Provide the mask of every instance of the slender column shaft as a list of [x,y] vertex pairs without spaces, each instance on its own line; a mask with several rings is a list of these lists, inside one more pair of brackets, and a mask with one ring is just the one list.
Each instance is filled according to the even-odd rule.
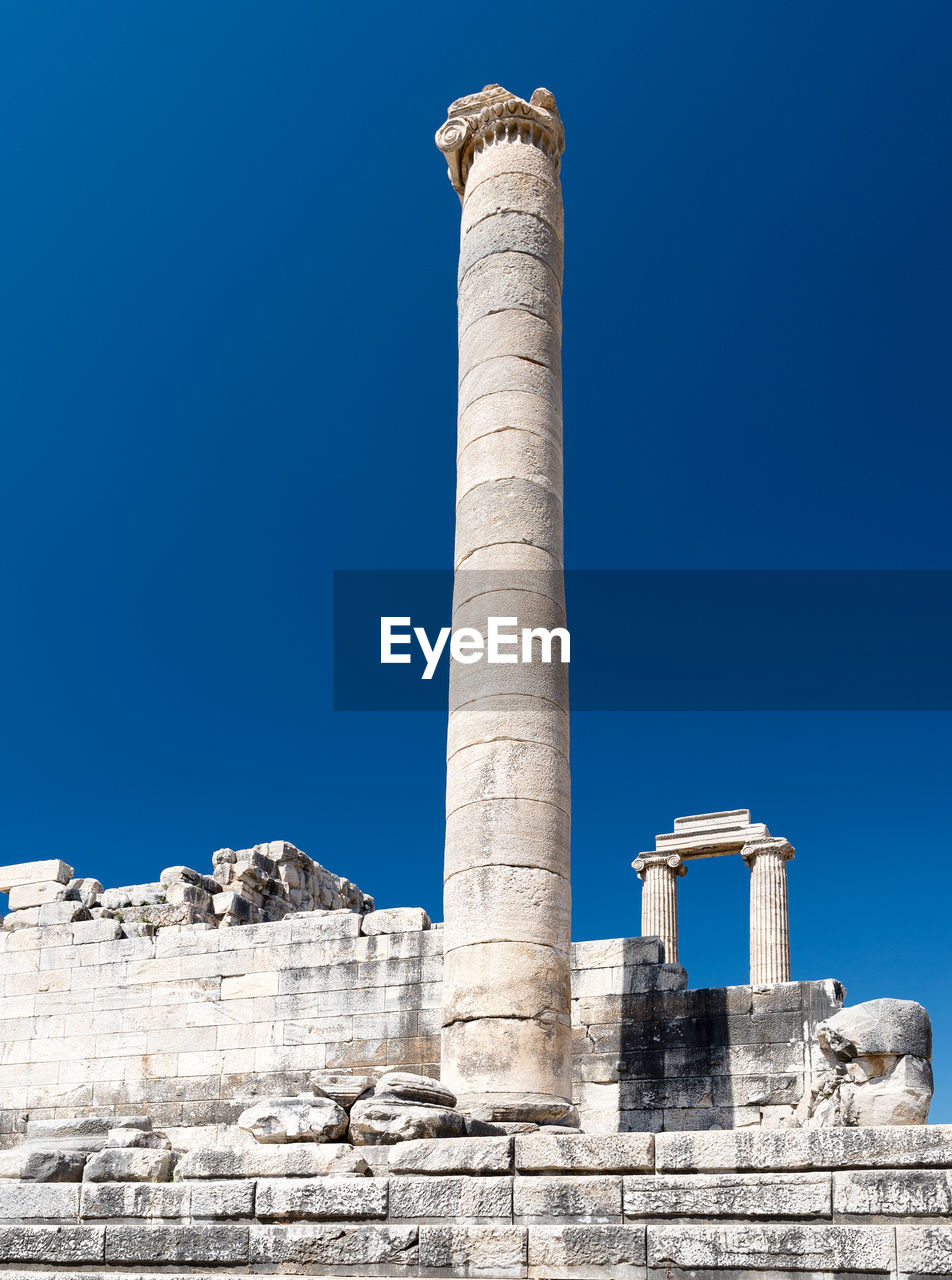
[[641,937],[661,937],[664,947],[664,958],[667,963],[678,963],[678,924],[677,879],[686,874],[687,869],[679,855],[658,856],[650,855],[640,855],[632,865],[643,882]]
[[[563,131],[551,94],[538,89],[528,104],[495,85],[450,107],[450,118],[436,136],[463,204],[458,288],[459,332],[458,474],[453,625],[486,633],[490,616],[515,619],[522,626],[565,627],[562,558],[561,367],[562,200],[558,173]],[[566,669],[561,662],[496,664],[451,665],[445,853],[442,1077],[470,1111],[528,1118],[551,1114],[554,1099],[571,1100],[568,702]]]
[[794,851],[787,841],[777,838],[746,844],[742,854],[750,869],[750,980],[752,984],[773,984],[790,981],[790,946],[786,862],[794,856]]

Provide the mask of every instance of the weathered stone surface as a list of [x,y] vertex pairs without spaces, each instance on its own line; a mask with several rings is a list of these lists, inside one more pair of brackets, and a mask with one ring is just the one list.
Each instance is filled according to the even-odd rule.
[[57,881],[51,882],[38,882],[26,885],[15,886],[9,890],[9,907],[12,912],[41,906],[47,903],[63,901],[67,896],[69,891],[67,886]]
[[195,1219],[224,1219],[253,1217],[256,1185],[253,1181],[230,1180],[195,1182],[188,1188],[190,1192],[191,1216]]
[[740,1174],[723,1173],[680,1176],[633,1176],[624,1179],[624,1213],[629,1217],[701,1216],[760,1217],[803,1217],[831,1215],[831,1177],[830,1173]]
[[422,908],[408,908],[383,909],[371,912],[363,916],[361,922],[361,932],[367,936],[393,934],[406,932],[428,930],[430,926],[430,918]]
[[279,1098],[256,1104],[241,1113],[237,1121],[238,1127],[252,1134],[259,1143],[278,1144],[297,1142],[332,1142],[342,1137],[347,1131],[347,1114],[333,1099],[312,1093],[286,1098]]
[[353,1072],[319,1071],[312,1074],[311,1083],[314,1089],[332,1099],[346,1110],[363,1094],[374,1087],[378,1077],[373,1074]]
[[54,882],[67,885],[73,875],[73,868],[59,860],[48,860],[7,865],[0,867],[0,893],[8,894],[17,886]]
[[792,1270],[826,1273],[838,1271],[878,1272],[891,1270],[893,1235],[891,1228],[870,1226],[826,1225],[783,1225],[758,1224],[737,1226],[681,1225],[647,1226],[647,1260],[649,1266],[663,1270],[671,1266],[684,1270],[714,1268],[748,1269],[759,1272]]
[[298,1178],[258,1180],[255,1198],[255,1212],[258,1219],[283,1221],[308,1220],[382,1219],[387,1217],[388,1197],[387,1179],[372,1178],[368,1179],[323,1177],[313,1180]]
[[88,1182],[81,1187],[80,1215],[84,1219],[147,1218],[188,1218],[190,1211],[192,1191],[185,1185],[162,1183]]
[[170,1180],[173,1164],[172,1152],[140,1148],[104,1149],[90,1156],[83,1171],[83,1180],[90,1182],[164,1182]]
[[817,1037],[822,1047],[840,1061],[851,1061],[858,1056],[908,1055],[932,1061],[932,1027],[928,1012],[918,1002],[889,998],[881,998],[844,1008],[817,1026]]
[[418,1226],[385,1225],[349,1226],[307,1224],[296,1226],[252,1226],[249,1231],[249,1261],[252,1266],[315,1267],[343,1267],[414,1266],[418,1260]]
[[580,1222],[602,1222],[609,1223],[622,1220],[622,1177],[557,1177],[539,1176],[516,1178],[514,1185],[513,1212],[516,1220],[531,1223],[568,1219]]
[[927,1120],[933,1092],[932,1065],[925,1059],[911,1056],[873,1055],[860,1057],[845,1064],[837,1062],[833,1068],[821,1074],[798,1104],[791,1121],[793,1125],[812,1129],[839,1126],[873,1127],[895,1125],[923,1125]]
[[833,1173],[833,1209],[838,1215],[940,1217],[952,1215],[952,1170],[931,1170],[850,1171]]
[[25,1147],[0,1151],[0,1178],[16,1180],[27,1183],[71,1183],[80,1182],[87,1157],[85,1152],[32,1149]]
[[379,1097],[387,1096],[404,1101],[429,1104],[446,1108],[454,1108],[457,1100],[453,1092],[438,1081],[426,1076],[400,1071],[391,1071],[379,1077],[374,1093]]
[[390,1220],[427,1220],[433,1218],[512,1222],[512,1177],[470,1176],[390,1176]]
[[80,901],[48,901],[39,907],[37,923],[41,927],[70,924],[74,921],[82,921],[90,918],[89,911]]
[[103,1262],[105,1228],[92,1226],[35,1226],[9,1225],[0,1227],[0,1258],[9,1263],[21,1262],[78,1265]]
[[19,1184],[4,1181],[0,1185],[0,1220],[15,1221],[34,1219],[46,1219],[51,1220],[75,1218],[78,1212],[80,1185],[31,1183]]
[[545,1094],[527,1093],[483,1093],[465,1100],[468,1113],[475,1119],[491,1121],[523,1121],[527,1118],[538,1124],[555,1124],[567,1120],[577,1120],[577,1113],[569,1100]]
[[649,1133],[635,1133],[592,1135],[550,1135],[542,1131],[536,1134],[517,1137],[515,1141],[515,1167],[521,1173],[617,1173],[654,1171],[654,1136]]
[[390,1152],[389,1167],[395,1173],[424,1174],[505,1174],[511,1172],[513,1165],[513,1138],[507,1137],[470,1137],[455,1139],[418,1140],[400,1143]]
[[387,1145],[418,1138],[461,1137],[465,1131],[464,1118],[460,1112],[444,1107],[407,1102],[371,1095],[355,1103],[350,1115],[349,1138],[354,1145]]
[[952,1125],[936,1125],[873,1129],[852,1128],[766,1131],[762,1130],[655,1134],[657,1170],[663,1172],[756,1170],[765,1171],[859,1168],[903,1168],[952,1166]]
[[604,1280],[609,1276],[616,1280],[643,1280],[646,1254],[644,1225],[565,1225],[559,1226],[534,1226],[529,1230],[528,1253],[529,1276],[547,1280]]
[[952,1274],[952,1225],[934,1225],[919,1227],[899,1226],[896,1231],[897,1257],[898,1269],[901,1275],[909,1277],[946,1277]]
[[101,904],[101,896],[104,891],[101,882],[93,878],[83,877],[69,880],[68,889],[71,895],[76,897],[87,907],[97,906]]
[[258,1146],[240,1149],[201,1148],[190,1151],[181,1158],[175,1169],[175,1180],[253,1178],[274,1178],[331,1176],[365,1176],[368,1172],[368,1164],[349,1144],[293,1144],[284,1146]]
[[105,1229],[105,1258],[110,1263],[142,1263],[152,1266],[172,1263],[233,1265],[244,1264],[248,1258],[248,1227],[232,1224],[222,1225],[204,1223],[188,1226],[109,1225]]
[[419,1260],[422,1275],[432,1270],[450,1273],[455,1276],[490,1276],[502,1279],[525,1276],[527,1249],[527,1233],[525,1228],[514,1226],[454,1226],[421,1225],[419,1237]]

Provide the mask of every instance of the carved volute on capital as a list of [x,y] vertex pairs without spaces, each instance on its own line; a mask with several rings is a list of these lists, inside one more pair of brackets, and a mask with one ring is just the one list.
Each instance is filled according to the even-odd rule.
[[505,141],[517,141],[537,146],[553,161],[557,170],[564,147],[564,131],[553,94],[545,88],[536,88],[528,102],[512,94],[502,86],[493,84],[485,87],[481,92],[458,99],[450,105],[447,120],[436,133],[436,144],[447,157],[450,181],[462,200],[466,181],[475,151],[487,145]]
[[687,874],[687,868],[679,854],[661,855],[647,853],[640,855],[632,864],[639,878],[644,880],[644,873],[648,866],[664,865],[675,872],[677,876],[683,876]]
[[795,855],[794,847],[785,839],[777,837],[749,842],[742,847],[741,855],[749,867],[758,856],[766,854],[785,861],[793,859]]

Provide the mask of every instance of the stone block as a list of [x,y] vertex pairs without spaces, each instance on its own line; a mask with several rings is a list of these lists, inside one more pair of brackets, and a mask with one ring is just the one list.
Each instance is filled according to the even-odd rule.
[[255,1207],[256,1216],[263,1221],[386,1219],[388,1202],[388,1179],[367,1179],[322,1177],[312,1180],[300,1178],[276,1179],[260,1179],[257,1183]]
[[185,1226],[109,1225],[105,1229],[105,1258],[107,1263],[141,1263],[153,1267],[174,1263],[220,1265],[244,1265],[248,1258],[248,1228],[234,1224],[220,1225],[203,1223]]
[[482,1220],[510,1223],[512,1219],[513,1197],[513,1177],[473,1176],[390,1176],[390,1214],[391,1221],[439,1218],[465,1220]]
[[367,1162],[348,1144],[294,1144],[283,1146],[255,1146],[238,1149],[212,1147],[191,1149],[179,1161],[175,1169],[176,1181],[212,1179],[315,1177],[327,1175],[339,1176],[365,1176],[368,1171]]
[[527,1264],[527,1230],[522,1226],[461,1226],[421,1225],[419,1232],[419,1266],[422,1275],[446,1275],[456,1277],[492,1276],[500,1279],[525,1277]]
[[393,1274],[393,1268],[416,1267],[419,1255],[417,1226],[376,1224],[361,1226],[319,1225],[310,1224],[294,1226],[259,1225],[249,1228],[249,1262],[252,1267],[293,1272],[300,1268],[334,1269],[344,1267],[356,1269],[356,1275]]
[[573,1135],[550,1135],[541,1132],[517,1137],[515,1141],[515,1167],[521,1173],[617,1173],[654,1171],[654,1136],[650,1133],[616,1133]]
[[67,885],[73,876],[73,868],[58,859],[47,860],[0,866],[0,893],[9,894],[13,888],[20,886],[53,882]]
[[830,1173],[746,1174],[706,1174],[705,1175],[628,1177],[624,1181],[624,1210],[626,1217],[648,1218],[673,1216],[779,1217],[829,1216],[831,1212],[831,1177]]
[[464,1139],[423,1139],[399,1143],[390,1150],[389,1167],[393,1173],[448,1175],[453,1174],[485,1175],[510,1173],[513,1166],[513,1139],[509,1137],[468,1137]]
[[259,1143],[278,1144],[297,1142],[333,1142],[345,1134],[348,1124],[348,1115],[332,1098],[311,1094],[302,1094],[297,1097],[276,1099],[256,1104],[242,1112],[237,1121],[238,1128],[251,1133]]
[[80,1181],[87,1157],[86,1152],[30,1149],[23,1146],[0,1151],[0,1179],[12,1179],[26,1183],[74,1183]]
[[428,930],[430,926],[430,919],[424,908],[406,908],[382,909],[368,913],[361,918],[361,933],[368,936],[392,934]]
[[534,1226],[529,1229],[528,1250],[528,1273],[530,1278],[541,1280],[615,1280],[643,1280],[646,1255],[645,1227],[638,1225],[581,1225],[577,1226]]
[[67,886],[57,881],[51,882],[39,882],[11,887],[9,894],[9,907],[11,911],[19,911],[31,908],[36,908],[47,903],[63,901],[69,891]]
[[80,901],[51,901],[39,906],[37,923],[40,928],[59,925],[67,925],[73,922],[89,919],[89,911]]
[[[73,945],[87,945],[107,943],[121,939],[125,937],[123,926],[118,920],[108,918],[76,921],[71,926]],[[149,940],[145,939],[150,951],[152,945]]]
[[904,1217],[942,1217],[952,1213],[952,1170],[944,1169],[860,1170],[833,1173],[833,1210],[839,1216]]
[[820,1130],[774,1130],[660,1134],[656,1136],[656,1161],[658,1172],[745,1171],[749,1170],[772,1171],[859,1168],[893,1168],[940,1167],[952,1165],[952,1125],[863,1129],[846,1127]]
[[155,1150],[140,1148],[104,1149],[88,1158],[83,1174],[83,1182],[165,1182],[170,1179],[173,1165],[173,1157],[171,1151]]
[[647,1229],[647,1265],[665,1274],[673,1270],[687,1273],[714,1268],[723,1269],[719,1274],[748,1270],[760,1274],[776,1271],[814,1272],[824,1276],[837,1271],[866,1273],[890,1271],[893,1248],[893,1230],[885,1227],[839,1225],[751,1224],[734,1226],[688,1225],[649,1225]]
[[86,1182],[82,1186],[79,1213],[83,1219],[146,1218],[187,1218],[190,1212],[191,1192],[188,1186],[165,1183]]
[[0,1261],[7,1263],[20,1262],[76,1266],[103,1262],[105,1228],[92,1226],[40,1226],[0,1225]]
[[60,1220],[76,1218],[78,1209],[80,1186],[76,1184],[35,1183],[20,1184],[3,1181],[0,1185],[0,1221],[20,1221],[30,1219]]
[[191,1215],[193,1219],[224,1219],[253,1217],[254,1212],[255,1192],[256,1186],[255,1181],[233,1180],[226,1181],[208,1181],[196,1182],[190,1185]]
[[552,1222],[566,1219],[578,1222],[609,1223],[622,1221],[622,1177],[603,1176],[559,1177],[537,1176],[516,1178],[514,1185],[513,1206],[514,1220],[528,1224]]
[[820,1044],[832,1057],[848,1061],[857,1056],[908,1055],[932,1061],[932,1029],[928,1012],[918,1002],[888,998],[881,998],[843,1009],[822,1022],[817,1030]]
[[896,1228],[897,1262],[899,1274],[909,1280],[930,1277],[947,1277],[952,1274],[952,1225],[933,1225],[920,1227],[900,1226]]

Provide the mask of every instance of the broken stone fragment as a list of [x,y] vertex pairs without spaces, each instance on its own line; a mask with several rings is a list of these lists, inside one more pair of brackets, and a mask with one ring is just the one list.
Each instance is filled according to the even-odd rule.
[[348,1111],[360,1096],[375,1086],[377,1079],[376,1075],[368,1074],[328,1071],[314,1072],[310,1078],[311,1086],[318,1092],[332,1099]]
[[375,1088],[375,1096],[380,1097],[386,1095],[398,1100],[434,1105],[451,1109],[455,1108],[457,1100],[456,1095],[438,1081],[430,1077],[408,1072],[392,1071],[380,1077]]
[[98,880],[91,878],[74,878],[69,881],[68,888],[70,898],[76,898],[89,908],[101,905],[101,896],[103,892],[103,885]]
[[513,1122],[524,1121],[529,1117],[537,1124],[565,1126],[576,1130],[578,1126],[578,1113],[569,1099],[533,1094],[487,1094],[476,1096],[466,1107],[467,1112],[473,1119],[492,1122]]
[[250,1132],[259,1143],[272,1144],[299,1142],[332,1142],[342,1137],[347,1131],[348,1121],[346,1113],[332,1098],[312,1093],[294,1097],[278,1098],[258,1103],[244,1111],[237,1119],[238,1128]]
[[818,1025],[817,1032],[818,1041],[827,1058],[846,1062],[867,1055],[910,1055],[930,1061],[932,1056],[932,1034],[931,1021],[927,1010],[917,1002],[890,998],[881,998],[843,1009]]
[[403,1101],[393,1095],[383,1096],[373,1094],[356,1101],[350,1115],[349,1139],[352,1144],[374,1146],[388,1145],[413,1139],[459,1137],[465,1135],[465,1119],[460,1112],[445,1107]]
[[174,1159],[172,1152],[138,1148],[102,1150],[88,1158],[83,1174],[83,1182],[168,1182],[171,1177]]
[[431,922],[425,910],[421,908],[389,908],[370,912],[362,917],[361,930],[364,935],[379,935],[428,930]]

